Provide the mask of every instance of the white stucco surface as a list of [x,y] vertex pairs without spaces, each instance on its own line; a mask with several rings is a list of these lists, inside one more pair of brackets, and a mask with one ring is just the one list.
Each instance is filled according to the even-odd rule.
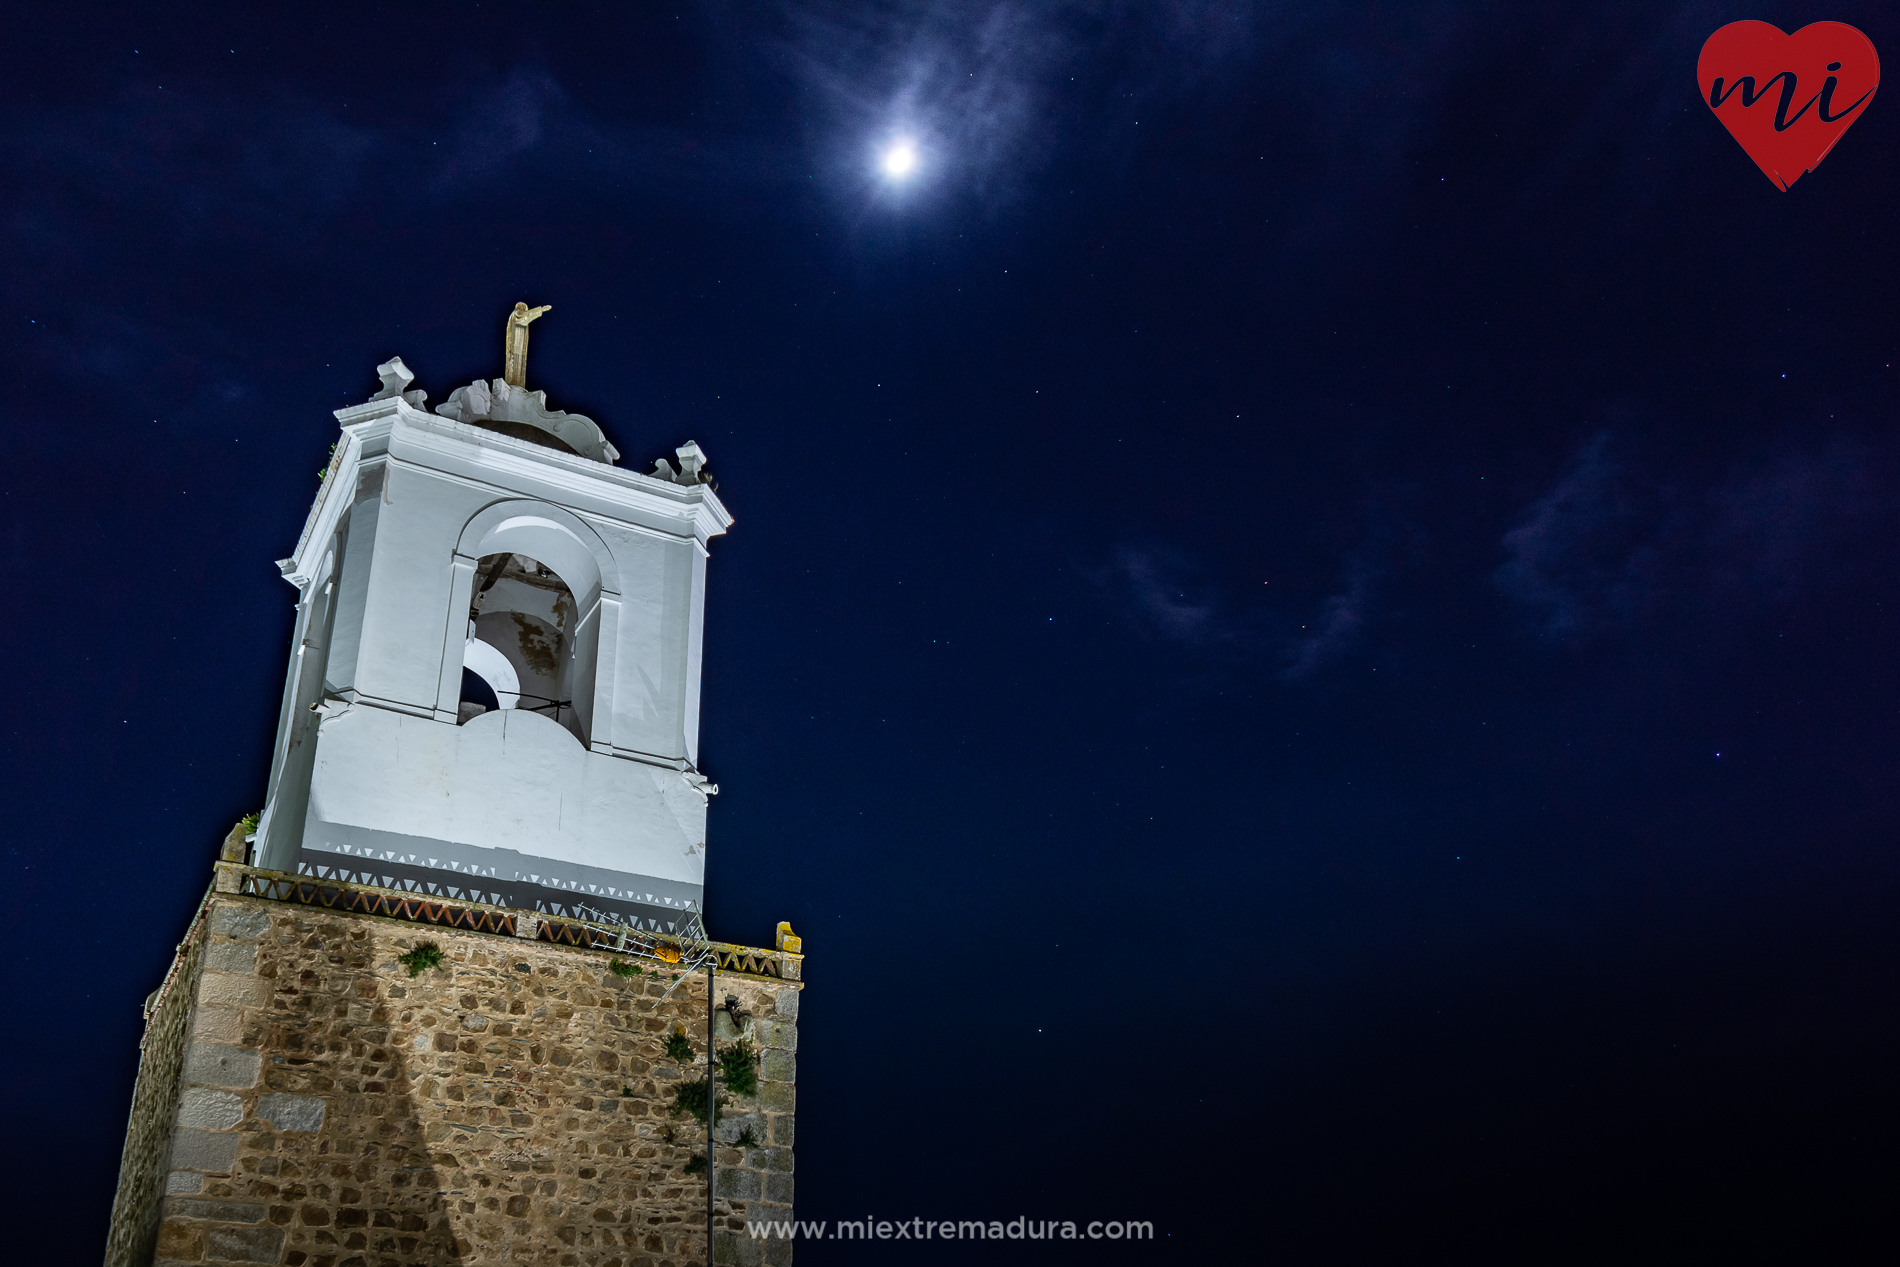
[[440,844],[455,857],[454,845],[507,850],[560,863],[698,885],[703,877],[706,802],[677,771],[588,751],[563,727],[537,714],[511,708],[489,713],[458,726],[361,705],[325,719],[320,728],[303,846],[318,849],[361,838],[332,828],[362,828]]
[[[288,871],[309,851],[370,855],[419,867],[517,869],[536,884],[578,884],[696,895],[703,878],[707,783],[697,770],[699,685],[707,542],[732,522],[710,486],[690,476],[643,475],[421,410],[404,397],[388,397],[338,412],[344,434],[295,553],[278,565],[300,592],[298,629],[257,862]],[[559,647],[562,723],[512,706],[457,725],[462,667],[476,668],[503,697],[529,688],[516,657],[469,637],[480,560],[510,553],[536,560],[558,576],[573,601],[568,613],[547,612],[564,630]],[[540,619],[535,600],[503,591],[494,598]]]

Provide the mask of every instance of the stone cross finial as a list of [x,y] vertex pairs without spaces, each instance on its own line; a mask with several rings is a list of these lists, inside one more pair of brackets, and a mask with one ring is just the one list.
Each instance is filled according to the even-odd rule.
[[420,409],[426,399],[426,392],[406,390],[415,376],[398,355],[376,367],[382,389],[370,398],[371,402],[389,399],[399,398]]
[[694,441],[688,440],[685,445],[678,447],[675,452],[680,464],[680,483],[696,483],[703,482],[702,470],[708,458]]
[[525,302],[517,302],[506,323],[505,336],[504,381],[514,386],[525,387],[525,371],[530,323],[552,308],[550,304],[530,309]]

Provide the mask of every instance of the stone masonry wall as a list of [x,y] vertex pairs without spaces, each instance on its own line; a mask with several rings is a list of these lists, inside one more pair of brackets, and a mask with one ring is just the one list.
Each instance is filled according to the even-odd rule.
[[205,911],[201,908],[178,948],[171,971],[147,1005],[146,1031],[140,1046],[140,1060],[123,1152],[120,1179],[109,1226],[105,1259],[106,1267],[142,1267],[151,1262],[160,1211],[160,1200],[169,1157],[181,1069],[206,932]]
[[[279,1263],[294,1267],[406,1267],[411,1264],[547,1264],[551,1267],[704,1267],[706,1178],[683,1169],[704,1147],[704,1123],[670,1113],[678,1083],[705,1075],[706,976],[690,977],[662,1004],[667,969],[625,980],[608,972],[608,954],[224,894],[210,898],[198,972],[176,1081],[175,1116],[155,1244],[159,1263]],[[749,1239],[745,1220],[791,1218],[797,985],[720,973],[715,1002],[739,1001],[716,1015],[721,1043],[747,1038],[761,1054],[759,1095],[726,1098],[715,1151],[716,1261],[747,1266],[790,1263],[790,1244]],[[397,958],[425,941],[442,949],[443,966],[412,978]],[[683,1069],[663,1049],[676,1028],[688,1034],[696,1059]]]

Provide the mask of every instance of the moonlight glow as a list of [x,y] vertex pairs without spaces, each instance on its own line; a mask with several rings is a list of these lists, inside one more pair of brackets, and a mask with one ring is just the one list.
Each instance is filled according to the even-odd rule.
[[879,157],[879,166],[887,178],[900,181],[914,174],[919,164],[919,156],[914,142],[906,138],[900,138],[887,145]]

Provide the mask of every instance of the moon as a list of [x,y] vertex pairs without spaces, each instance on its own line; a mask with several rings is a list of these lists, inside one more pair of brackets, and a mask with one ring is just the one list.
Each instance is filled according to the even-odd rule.
[[886,177],[894,181],[902,181],[915,173],[919,165],[920,157],[915,143],[908,138],[899,138],[886,145],[879,157],[879,166]]

